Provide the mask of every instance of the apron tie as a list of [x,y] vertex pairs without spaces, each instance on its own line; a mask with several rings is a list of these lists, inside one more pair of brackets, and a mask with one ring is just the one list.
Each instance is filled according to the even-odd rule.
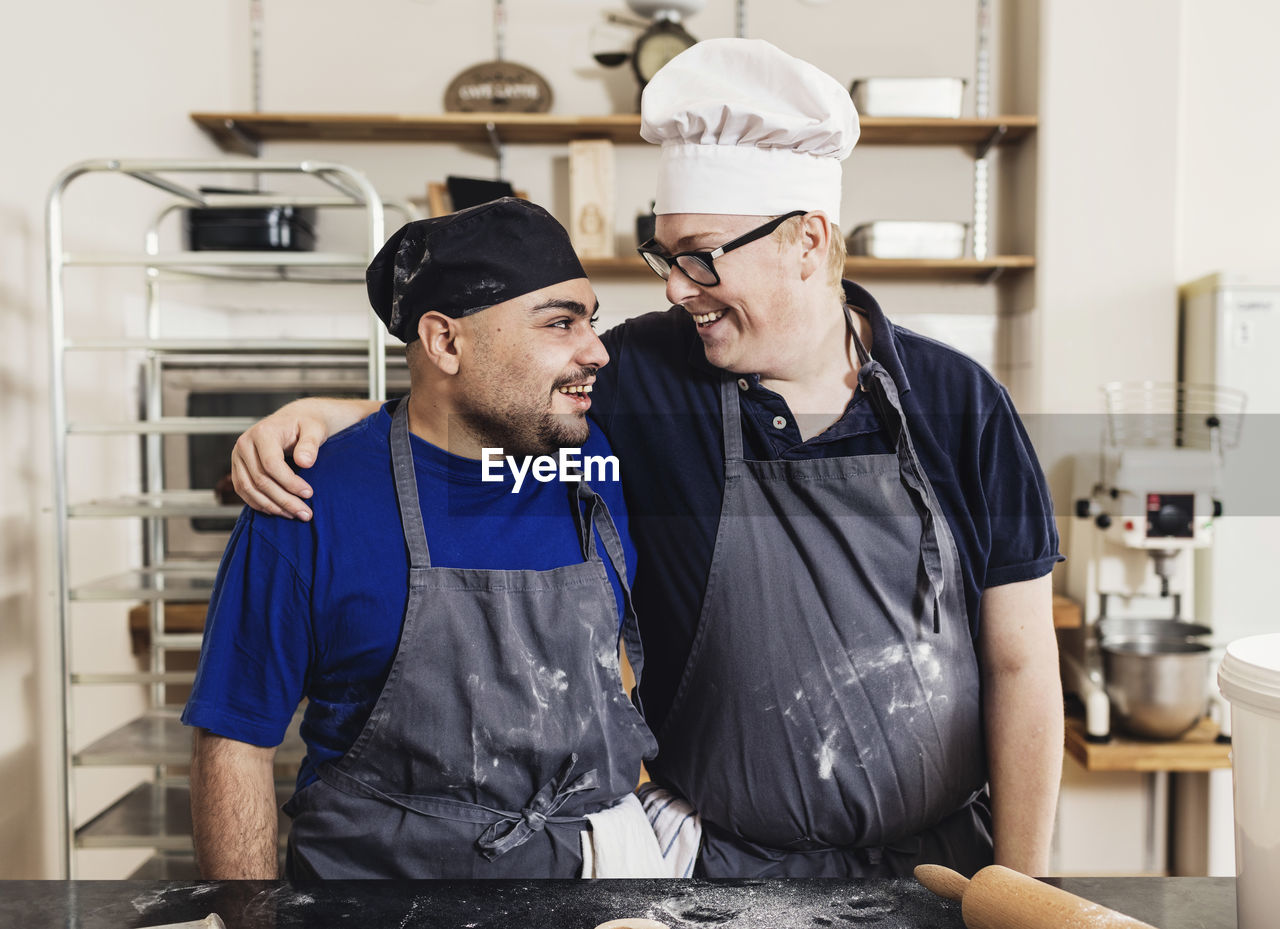
[[489,826],[476,841],[476,845],[487,860],[492,860],[523,844],[544,828],[548,817],[553,815],[572,795],[594,789],[598,786],[598,771],[593,768],[569,780],[579,756],[573,752],[566,759],[555,776],[537,792],[527,806],[521,810],[519,818],[502,820]]

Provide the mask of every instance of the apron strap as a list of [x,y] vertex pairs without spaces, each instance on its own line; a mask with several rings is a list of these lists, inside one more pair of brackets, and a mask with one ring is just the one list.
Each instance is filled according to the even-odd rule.
[[941,600],[945,590],[945,580],[942,561],[940,526],[945,518],[928,482],[917,455],[895,383],[879,362],[872,361],[861,367],[858,374],[859,384],[871,400],[879,418],[892,437],[904,483],[920,502],[922,510],[922,528],[920,541],[921,559],[930,588],[934,633],[940,633]]
[[601,502],[599,497],[583,479],[575,483],[566,482],[566,487],[569,495],[570,507],[575,517],[582,552],[584,560],[593,560],[597,555],[595,536],[592,528],[595,524],[597,507]]
[[572,753],[562,764],[556,775],[535,794],[520,812],[507,811],[443,797],[418,797],[390,795],[341,770],[331,763],[319,766],[316,776],[335,789],[371,800],[378,800],[415,814],[460,822],[489,825],[475,843],[487,859],[492,860],[525,843],[548,823],[557,824],[586,823],[585,816],[556,816],[557,812],[572,796],[599,787],[598,771],[593,768],[569,780],[579,756]]
[[846,319],[848,331],[852,338],[854,345],[859,367],[866,365],[872,360],[868,351],[860,338],[858,328],[853,319],[853,314],[849,305],[845,304],[842,308]]
[[[930,587],[934,633],[940,633],[941,598],[945,589],[939,528],[944,517],[925,476],[913,443],[896,385],[884,367],[872,359],[860,338],[850,307],[846,304],[843,309],[859,362],[858,384],[868,396],[879,419],[891,436],[906,485],[920,501],[923,507],[921,546],[921,558]],[[869,388],[878,384],[879,390]]]
[[398,403],[393,417],[390,436],[393,472],[403,531],[410,558],[411,575],[415,569],[423,569],[431,567],[430,557],[420,505],[408,423],[408,408],[410,396],[406,394]]
[[487,859],[492,860],[521,845],[544,827],[549,818],[575,794],[594,789],[598,786],[599,778],[595,768],[570,779],[579,756],[575,753],[568,756],[555,776],[536,793],[514,822],[508,820],[493,823],[477,840],[476,845]]
[[723,372],[720,388],[722,419],[722,429],[725,461],[743,459],[743,446],[740,405],[738,399],[739,389],[732,374]]
[[[598,532],[619,583],[623,597],[624,614],[621,618],[621,635],[637,685],[642,678],[644,658],[632,593],[627,577],[626,559],[619,532],[603,499],[584,481],[580,481],[572,495],[571,506],[578,519],[585,557],[589,560],[596,557],[595,533]],[[634,698],[637,709],[644,714],[637,687]],[[583,516],[583,503],[587,509]]]

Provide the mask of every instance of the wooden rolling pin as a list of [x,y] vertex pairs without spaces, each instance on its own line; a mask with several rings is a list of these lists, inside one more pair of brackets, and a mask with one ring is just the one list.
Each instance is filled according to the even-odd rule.
[[918,865],[913,871],[917,880],[936,895],[961,902],[961,914],[967,929],[1156,929],[1147,924],[1005,867],[993,864],[978,871],[971,880],[945,866]]

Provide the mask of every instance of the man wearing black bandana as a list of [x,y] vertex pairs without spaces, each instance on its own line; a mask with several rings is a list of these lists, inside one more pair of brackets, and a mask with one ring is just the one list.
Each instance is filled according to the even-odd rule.
[[[566,877],[600,874],[601,844],[620,815],[648,829],[634,793],[642,759],[654,755],[655,741],[622,688],[617,652],[621,638],[638,677],[643,666],[629,588],[634,560],[617,476],[590,484],[566,470],[554,480],[522,480],[484,465],[483,457],[517,461],[581,447],[581,458],[608,459],[609,443],[586,420],[592,383],[609,358],[592,326],[598,303],[562,227],[538,206],[506,198],[444,217],[410,223],[392,237],[367,270],[369,300],[392,334],[406,342],[412,392],[334,437],[311,476],[323,498],[306,524],[245,510],[234,531],[213,590],[197,679],[182,720],[197,729],[191,792],[197,854],[205,878],[275,878],[277,867],[277,822],[272,777],[274,752],[301,699],[307,701],[301,732],[309,748],[286,812],[293,818],[286,868],[289,878]],[[639,851],[655,866],[661,857],[651,833]]]

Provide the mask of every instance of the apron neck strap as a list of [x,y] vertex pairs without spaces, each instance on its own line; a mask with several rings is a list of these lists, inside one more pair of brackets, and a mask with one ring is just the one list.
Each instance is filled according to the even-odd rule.
[[859,333],[859,328],[856,324],[850,307],[845,303],[842,308],[846,319],[848,330],[852,338],[859,367],[868,364],[872,359],[861,339]]
[[393,471],[403,531],[410,558],[410,568],[429,568],[431,563],[419,499],[408,422],[409,395],[405,395],[399,402],[393,415],[390,437]]
[[724,372],[721,379],[720,390],[724,455],[726,460],[734,460],[743,458],[743,444],[741,420],[741,411],[739,403],[739,388],[732,374]]
[[[597,552],[594,536],[598,533],[618,581],[622,595],[624,614],[621,618],[621,634],[636,681],[640,681],[643,670],[643,654],[631,589],[628,580],[626,559],[620,535],[604,500],[583,480],[570,490],[571,507],[577,519],[584,556],[588,560],[595,559]],[[643,712],[637,688],[635,698],[636,708]]]
[[598,507],[602,505],[601,499],[584,480],[575,483],[565,482],[571,509],[575,517],[580,545],[584,560],[592,560],[598,555],[593,528],[596,524]]

